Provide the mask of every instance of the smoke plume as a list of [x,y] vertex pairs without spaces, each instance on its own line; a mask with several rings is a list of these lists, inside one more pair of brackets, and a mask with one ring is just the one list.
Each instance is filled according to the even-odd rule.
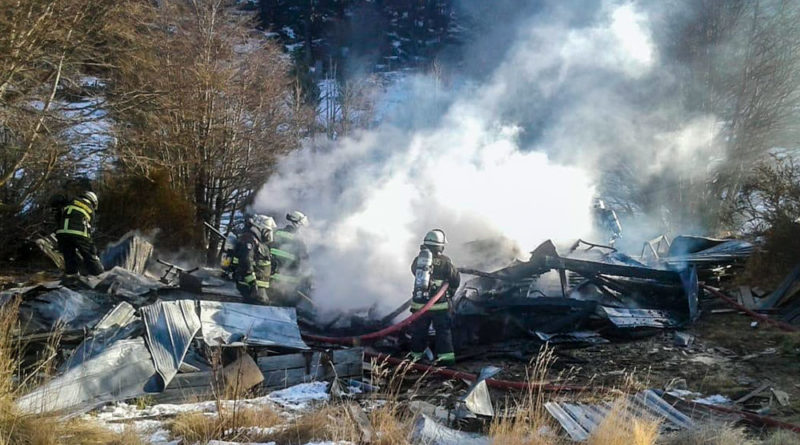
[[450,240],[446,251],[457,265],[477,264],[482,253],[464,245],[471,240],[510,239],[522,253],[531,250],[546,239],[565,240],[592,235],[591,202],[609,165],[624,164],[643,177],[695,163],[698,155],[713,146],[713,117],[682,115],[676,100],[668,100],[670,80],[653,35],[653,12],[636,3],[607,1],[588,8],[581,2],[553,2],[531,12],[531,17],[520,19],[510,41],[499,38],[510,32],[482,35],[473,55],[466,49],[465,60],[486,59],[484,50],[503,55],[494,68],[455,73],[444,88],[440,78],[423,75],[409,76],[391,87],[393,96],[402,91],[401,103],[382,113],[383,119],[378,128],[335,141],[311,141],[285,159],[256,198],[255,209],[276,214],[295,208],[306,212],[312,225],[305,231],[315,275],[315,298],[323,308],[342,309],[378,305],[386,311],[410,297],[412,281],[410,264],[427,229],[442,228]]

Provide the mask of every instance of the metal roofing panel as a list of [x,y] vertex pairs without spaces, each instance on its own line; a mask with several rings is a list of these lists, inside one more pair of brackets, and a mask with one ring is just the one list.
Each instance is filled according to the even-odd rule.
[[145,339],[150,349],[157,372],[162,376],[165,388],[178,371],[192,340],[201,327],[201,323],[196,311],[196,303],[192,300],[167,301],[158,301],[154,304],[142,307],[141,312],[146,331]]
[[669,311],[645,309],[614,308],[606,306],[601,306],[602,310],[605,312],[609,319],[615,326],[623,328],[646,327],[655,327],[659,328],[672,327],[678,327],[681,323]]
[[240,303],[205,301],[200,301],[200,311],[204,341],[211,346],[237,346],[244,345],[275,346],[299,349],[309,349],[301,337],[294,308],[256,305]]
[[17,402],[18,407],[25,413],[39,413],[57,411],[75,412],[90,409],[108,402],[137,397],[146,393],[157,391],[156,374],[150,354],[142,337],[134,339],[117,341],[100,353],[22,397]]
[[121,302],[107,313],[95,326],[90,336],[84,339],[69,358],[61,365],[60,370],[64,371],[80,365],[104,350],[110,345],[121,339],[131,338],[140,335],[141,323],[135,312],[133,306],[126,302]]
[[444,426],[424,414],[420,414],[413,426],[412,438],[414,439],[414,443],[420,443],[428,445],[489,445],[491,442],[489,438],[474,433],[470,433],[452,429]]
[[662,430],[671,431],[690,428],[694,426],[693,420],[661,398],[655,391],[647,390],[630,397],[622,412],[614,412],[615,405],[611,403],[589,404],[562,402],[547,402],[544,407],[562,426],[573,441],[586,441],[598,426],[613,412],[615,416],[621,417],[624,421],[638,419],[651,419],[658,420]]

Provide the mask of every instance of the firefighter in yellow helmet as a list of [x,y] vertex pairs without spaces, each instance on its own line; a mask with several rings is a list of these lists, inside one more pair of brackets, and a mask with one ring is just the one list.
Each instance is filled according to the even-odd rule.
[[412,359],[417,360],[421,359],[426,348],[429,328],[432,323],[436,332],[435,345],[436,361],[444,365],[453,364],[455,360],[452,337],[449,306],[451,297],[456,291],[460,283],[460,274],[449,258],[443,254],[446,241],[445,233],[440,229],[434,229],[427,233],[420,248],[420,252],[410,266],[415,279],[411,308],[412,312],[419,310],[440,290],[444,283],[448,283],[449,287],[446,295],[430,308],[428,312],[411,325],[411,353]]

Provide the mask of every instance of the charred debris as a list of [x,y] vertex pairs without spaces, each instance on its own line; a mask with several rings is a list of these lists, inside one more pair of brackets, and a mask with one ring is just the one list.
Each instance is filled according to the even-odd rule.
[[[405,357],[409,341],[400,321],[407,317],[408,302],[387,315],[372,308],[318,318],[313,302],[304,301],[298,308],[242,304],[238,290],[218,270],[207,268],[185,269],[153,257],[153,245],[137,235],[128,235],[105,251],[102,258],[107,271],[99,277],[25,284],[0,292],[0,304],[19,304],[20,330],[16,333],[20,344],[34,345],[49,342],[54,332],[59,332],[61,345],[55,358],[57,376],[27,393],[17,403],[26,412],[80,413],[110,402],[148,396],[158,403],[210,397],[231,386],[261,391],[317,380],[329,380],[337,391],[370,387],[370,361],[383,360],[390,366]],[[492,272],[462,268],[461,274],[469,277],[453,297],[452,312],[457,357],[467,362],[478,353],[498,350],[528,361],[544,344],[570,348],[639,338],[665,329],[678,330],[696,321],[720,288],[731,289],[733,280],[755,248],[752,243],[739,240],[681,236],[670,241],[664,237],[645,242],[640,256],[634,258],[609,247],[580,240],[562,252],[549,240],[531,252],[529,259]],[[738,285],[736,292],[724,294],[733,304],[793,329],[800,324],[800,266],[776,289],[769,293]],[[486,385],[509,390],[526,383],[491,380],[498,369],[485,369],[480,376],[442,369],[433,374],[473,381],[463,400],[472,416],[492,416],[492,404]],[[575,440],[587,437],[590,427],[581,423],[580,410],[594,409],[585,404],[553,401],[546,408]],[[643,407],[661,412],[669,425],[680,428],[693,423],[675,404],[664,401],[669,395],[650,391],[632,396]],[[435,409],[419,416],[418,434],[459,436],[459,432],[444,432],[434,418]],[[59,265],[58,255],[46,239],[38,245]],[[691,343],[692,336],[676,331],[675,340]],[[39,348],[28,347],[30,361]],[[320,341],[329,337],[343,341]]]

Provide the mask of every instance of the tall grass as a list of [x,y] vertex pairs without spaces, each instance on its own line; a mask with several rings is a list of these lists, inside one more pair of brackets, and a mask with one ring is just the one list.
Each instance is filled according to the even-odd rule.
[[80,419],[65,420],[53,415],[39,415],[20,412],[15,403],[16,398],[30,386],[39,383],[39,376],[46,376],[52,373],[59,337],[56,331],[36,362],[27,367],[26,372],[27,378],[22,377],[23,360],[22,355],[25,346],[18,341],[19,324],[18,317],[20,300],[16,299],[0,307],[0,445],[141,445],[141,441],[136,434],[131,432],[115,433],[94,422]]

